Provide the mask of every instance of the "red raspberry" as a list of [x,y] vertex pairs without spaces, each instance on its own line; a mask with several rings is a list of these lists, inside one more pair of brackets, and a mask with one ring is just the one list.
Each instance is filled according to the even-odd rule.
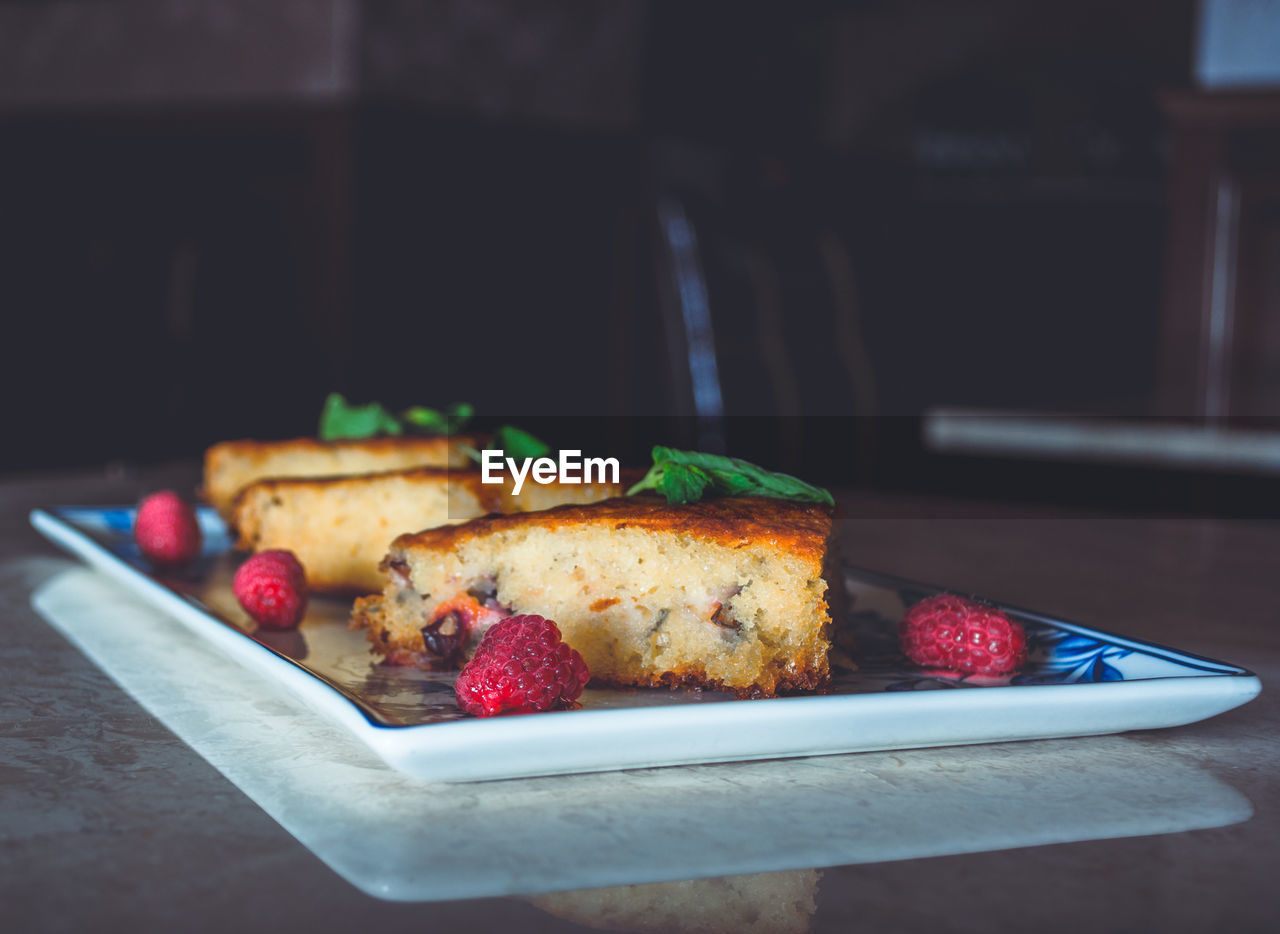
[[201,551],[202,535],[194,508],[173,490],[162,490],[146,496],[138,506],[133,531],[135,540],[144,556],[158,566],[177,566],[193,560]]
[[462,709],[477,716],[534,712],[569,706],[579,697],[590,676],[582,655],[562,641],[560,631],[554,622],[537,615],[521,615],[508,618],[490,627],[482,639],[472,660],[464,667],[455,684],[456,699]]
[[923,667],[945,669],[966,674],[1003,675],[1016,671],[1025,663],[1027,655],[1026,636],[1023,626],[992,605],[949,594],[940,594],[920,601],[908,610],[899,624],[899,639],[902,650],[910,660]]
[[233,592],[243,608],[262,627],[273,629],[289,629],[297,626],[303,617],[308,603],[309,591],[304,569],[292,552],[284,550],[269,550],[253,555],[238,568],[233,580]]

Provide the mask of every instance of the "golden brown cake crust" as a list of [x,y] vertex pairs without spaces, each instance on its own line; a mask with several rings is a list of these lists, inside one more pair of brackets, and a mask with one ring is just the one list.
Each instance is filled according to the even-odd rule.
[[732,687],[717,679],[709,678],[701,669],[679,670],[661,673],[648,679],[637,678],[626,682],[611,681],[605,678],[602,683],[610,683],[625,687],[659,688],[666,687],[671,689],[690,688],[697,690],[716,690],[734,694],[737,699],[757,699],[802,692],[812,692],[826,686],[830,681],[830,666],[807,665],[793,673],[779,677],[770,691],[758,685],[745,688]]
[[431,436],[421,435],[402,435],[355,439],[323,440],[312,437],[306,437],[283,440],[265,441],[247,439],[224,441],[209,448],[210,455],[224,449],[228,454],[245,455],[272,453],[284,447],[302,451],[320,452],[345,449],[357,449],[375,452],[409,449],[417,449],[429,451],[445,449],[460,442],[483,446],[485,439],[478,435]]
[[561,506],[536,513],[484,517],[458,526],[448,526],[401,536],[392,543],[392,552],[409,549],[450,550],[465,541],[510,528],[542,527],[550,530],[586,524],[677,533],[731,547],[744,547],[766,540],[787,551],[820,564],[832,529],[832,514],[825,506],[759,497],[722,497],[673,507],[659,496],[644,495],[618,498],[583,506]]
[[324,489],[339,491],[346,488],[356,491],[367,485],[369,478],[382,476],[403,478],[406,482],[444,480],[452,484],[457,484],[471,492],[492,512],[500,509],[502,489],[501,485],[483,484],[480,471],[466,468],[422,467],[405,470],[397,470],[368,474],[356,474],[331,477],[286,477],[260,480],[242,489],[233,500],[229,522],[232,532],[240,536],[236,548],[252,548],[254,543],[246,539],[241,531],[243,510],[246,502],[253,495],[268,494],[277,490]]
[[415,452],[426,460],[438,460],[443,463],[449,462],[451,448],[460,443],[482,448],[488,440],[482,435],[432,436],[401,436],[325,441],[311,437],[271,441],[245,439],[224,441],[213,445],[205,451],[204,470],[206,481],[220,470],[225,462],[238,460],[259,461],[283,453],[310,454],[323,454],[345,451],[361,451],[376,455],[407,451]]

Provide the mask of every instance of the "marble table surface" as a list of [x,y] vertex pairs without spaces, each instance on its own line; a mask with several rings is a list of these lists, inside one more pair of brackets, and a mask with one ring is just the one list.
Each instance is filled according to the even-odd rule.
[[[466,805],[511,815],[555,801],[564,818],[544,822],[558,849],[577,832],[607,833],[641,879],[673,878],[653,867],[672,864],[736,865],[717,850],[715,823],[681,816],[724,796],[725,839],[742,839],[742,823],[759,825],[778,861],[750,864],[751,875],[545,894],[588,878],[572,865],[538,872],[540,894],[421,903],[380,900],[344,881],[214,766],[71,646],[31,605],[33,592],[80,570],[30,529],[26,515],[35,505],[125,503],[158,486],[194,487],[194,469],[182,466],[10,478],[0,482],[0,794],[0,930],[29,931],[625,930],[921,930],[1270,931],[1280,919],[1280,782],[1279,710],[1271,686],[1280,674],[1280,523],[1206,519],[1130,517],[846,492],[843,550],[850,563],[994,598],[1243,665],[1262,677],[1263,695],[1240,709],[1184,728],[1101,737],[800,760],[628,772],[608,787],[592,776],[490,783],[469,788]],[[931,821],[940,829],[973,826],[976,851],[929,856],[929,846],[906,846],[903,827],[926,842]],[[831,837],[832,828],[865,834],[855,865],[830,866],[805,841]],[[652,824],[635,815],[651,807]]]

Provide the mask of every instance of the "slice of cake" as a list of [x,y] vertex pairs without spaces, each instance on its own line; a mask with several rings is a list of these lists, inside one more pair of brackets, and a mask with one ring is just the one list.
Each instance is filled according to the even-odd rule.
[[473,436],[436,437],[398,436],[356,440],[322,441],[312,438],[267,442],[246,440],[222,442],[209,448],[205,454],[203,491],[205,498],[224,518],[228,516],[236,494],[251,483],[264,478],[337,476],[409,469],[417,467],[464,467],[472,463],[462,446],[483,447],[483,439]]
[[387,578],[383,593],[357,601],[353,625],[366,629],[372,645],[392,663],[441,666],[464,661],[489,625],[510,614],[539,614],[557,622],[567,642],[583,655],[595,680],[622,685],[686,685],[726,689],[742,696],[772,696],[783,690],[812,690],[827,680],[831,630],[823,568],[833,519],[825,507],[766,498],[722,498],[674,506],[655,496],[618,498],[588,506],[564,506],[537,513],[488,517],[397,538],[382,565]]
[[519,494],[514,494],[512,480],[505,474],[503,484],[482,484],[480,471],[469,469],[420,468],[413,470],[340,477],[266,479],[249,485],[234,499],[229,522],[239,535],[238,547],[258,551],[277,549],[293,551],[305,568],[310,586],[318,592],[370,592],[383,586],[378,566],[396,535],[464,521],[491,513],[527,512],[567,503],[590,503],[620,495],[626,487],[621,483],[524,483]]

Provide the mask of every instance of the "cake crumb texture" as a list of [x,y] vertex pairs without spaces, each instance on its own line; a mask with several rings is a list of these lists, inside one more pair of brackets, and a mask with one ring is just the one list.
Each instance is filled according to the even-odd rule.
[[416,659],[431,665],[422,632],[437,624],[437,609],[459,614],[459,598],[469,598],[474,608],[461,622],[470,629],[471,648],[494,616],[529,612],[557,621],[567,642],[583,655],[595,681],[620,685],[717,687],[747,697],[815,689],[827,680],[831,631],[822,566],[832,528],[831,515],[821,506],[755,498],[721,499],[674,507],[655,497],[628,497],[585,506],[565,506],[526,515],[492,516],[397,538],[382,566],[388,580],[381,595],[358,604],[352,625],[365,629],[374,648],[396,661]]

